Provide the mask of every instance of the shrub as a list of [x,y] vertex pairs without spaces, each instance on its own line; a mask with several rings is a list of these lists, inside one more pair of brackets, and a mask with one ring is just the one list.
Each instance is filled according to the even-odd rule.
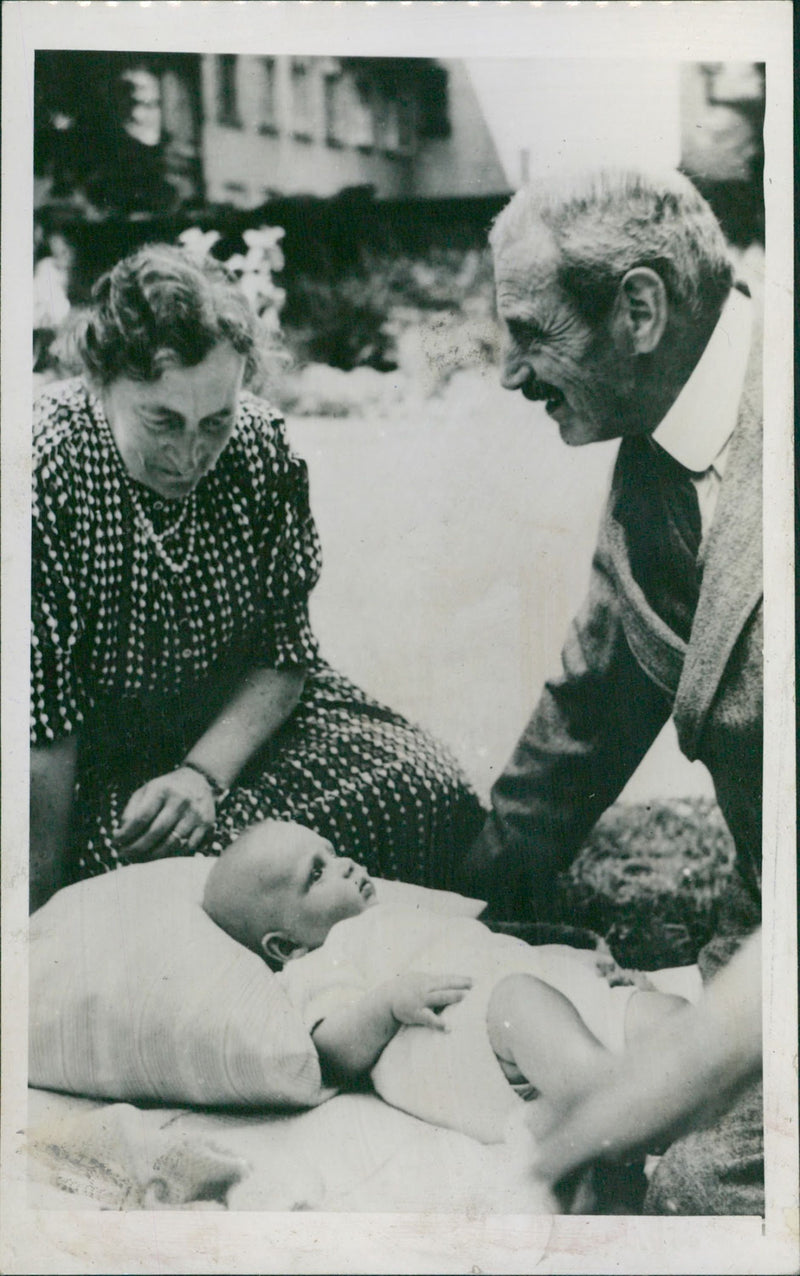
[[[439,350],[438,361],[448,372],[473,363],[481,355],[487,327],[492,329],[493,289],[490,258],[487,251],[447,249],[431,249],[423,258],[363,251],[357,269],[337,277],[313,277],[301,274],[287,281],[287,298],[283,319],[287,342],[298,361],[324,363],[346,370],[363,365],[387,372],[403,366],[408,332],[427,332],[430,344]],[[472,329],[481,329],[481,338],[474,337]]]
[[603,934],[620,965],[646,970],[694,962],[700,949],[713,935],[719,900],[729,878],[733,860],[733,841],[717,805],[709,799],[685,799],[677,801],[614,806],[600,819],[579,857],[559,880],[559,911],[564,920]]

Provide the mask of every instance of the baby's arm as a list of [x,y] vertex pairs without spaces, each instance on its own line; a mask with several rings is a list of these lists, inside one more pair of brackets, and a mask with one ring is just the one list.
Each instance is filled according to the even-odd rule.
[[334,1082],[347,1082],[369,1072],[388,1043],[404,1023],[446,1030],[446,1026],[435,1012],[461,1000],[472,984],[471,979],[459,976],[434,976],[413,972],[405,972],[369,991],[353,1004],[332,1012],[316,1026],[311,1034],[325,1074]]

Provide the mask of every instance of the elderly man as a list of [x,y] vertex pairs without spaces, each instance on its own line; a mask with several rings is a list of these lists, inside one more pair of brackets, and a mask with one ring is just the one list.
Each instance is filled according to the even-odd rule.
[[[593,563],[588,598],[566,637],[562,674],[549,682],[492,796],[492,812],[465,863],[461,885],[488,898],[495,915],[547,918],[556,875],[569,864],[599,816],[618,794],[671,714],[683,753],[706,764],[736,845],[736,869],[720,915],[719,934],[700,956],[704,979],[724,964],[760,919],[762,719],[761,405],[760,358],[747,290],[736,283],[723,235],[710,209],[689,182],[681,177],[601,172],[519,191],[499,217],[492,233],[499,313],[507,334],[502,384],[544,404],[565,442],[573,446],[619,437],[621,442]],[[654,1213],[760,1213],[763,1209],[760,1088],[752,1083],[717,1127],[673,1145],[650,1185],[646,1207]]]

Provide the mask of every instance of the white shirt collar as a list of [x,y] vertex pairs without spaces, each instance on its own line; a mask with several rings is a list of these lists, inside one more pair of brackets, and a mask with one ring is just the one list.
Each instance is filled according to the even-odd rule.
[[752,305],[749,299],[736,288],[732,288],[704,352],[677,398],[652,435],[652,439],[687,469],[699,473],[714,465],[722,475],[729,441],[737,421],[739,405],[743,389],[751,338]]

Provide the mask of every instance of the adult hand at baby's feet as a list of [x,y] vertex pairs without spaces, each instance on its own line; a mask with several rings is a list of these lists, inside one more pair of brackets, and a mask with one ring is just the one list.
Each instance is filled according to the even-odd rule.
[[462,1000],[472,985],[472,980],[467,977],[451,975],[436,976],[415,972],[406,972],[393,979],[390,991],[390,1004],[392,1016],[399,1024],[425,1026],[447,1032],[447,1026],[436,1012]]
[[646,1189],[643,1159],[620,1163],[598,1159],[578,1166],[563,1174],[556,1171],[548,1153],[548,1136],[560,1128],[575,1103],[549,1103],[540,1096],[529,1103],[526,1124],[533,1137],[533,1158],[529,1163],[533,1178],[540,1188],[551,1193],[555,1203],[555,1212],[572,1215],[624,1215],[641,1213]]

